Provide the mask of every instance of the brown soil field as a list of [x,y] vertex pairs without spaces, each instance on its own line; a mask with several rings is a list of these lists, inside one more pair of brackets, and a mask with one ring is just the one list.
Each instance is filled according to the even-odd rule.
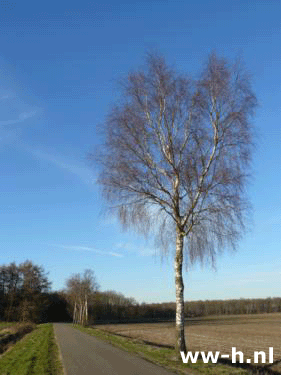
[[[195,351],[220,351],[221,354],[229,354],[231,358],[232,347],[236,347],[236,351],[242,351],[244,355],[244,364],[248,358],[254,363],[254,351],[264,351],[266,355],[266,359],[268,362],[268,353],[269,347],[273,347],[274,355],[274,364],[269,367],[270,369],[281,372],[281,313],[276,313],[272,314],[243,315],[208,317],[200,319],[190,319],[185,322],[185,331],[188,350]],[[97,325],[98,328],[117,334],[133,338],[158,345],[173,346],[175,341],[175,327],[174,323],[139,323],[137,324],[123,324]],[[261,362],[260,356],[259,361]]]

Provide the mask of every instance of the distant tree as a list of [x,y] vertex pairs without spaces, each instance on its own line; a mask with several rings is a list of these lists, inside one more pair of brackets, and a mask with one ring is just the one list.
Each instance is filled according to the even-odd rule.
[[49,292],[51,283],[49,281],[47,275],[42,267],[34,264],[30,261],[27,261],[19,265],[19,272],[21,277],[20,294],[20,304],[19,308],[20,314],[20,320],[25,321],[40,321],[41,313],[44,308],[47,301],[45,294]]
[[74,322],[78,322],[82,324],[86,324],[88,319],[88,310],[89,304],[94,303],[95,294],[99,288],[99,284],[97,282],[93,271],[89,269],[86,269],[83,274],[75,274],[70,277],[66,282],[66,295],[72,307],[73,317]]
[[0,267],[0,318],[9,321],[16,321],[20,320],[25,321],[40,321],[41,317],[41,314],[45,307],[46,295],[49,291],[50,283],[43,268],[34,264],[30,261],[26,261],[17,266],[14,262],[8,265],[4,265]]
[[122,293],[118,293],[112,290],[110,291],[101,292],[100,299],[105,317],[110,320],[114,320],[118,321],[127,320],[132,314],[131,308],[136,305],[136,301],[132,298],[125,297]]
[[89,296],[93,294],[99,289],[99,285],[97,281],[93,271],[89,269],[86,269],[83,274],[74,274],[67,279],[66,284],[66,291],[72,300],[74,301],[76,300],[83,295],[87,294]]
[[253,145],[250,118],[256,105],[256,99],[250,85],[248,76],[239,65],[232,66],[224,59],[212,53],[199,79],[194,81],[168,67],[163,57],[156,55],[149,55],[147,62],[147,68],[130,74],[123,87],[123,95],[119,104],[112,109],[104,125],[105,141],[98,154],[88,156],[98,162],[101,169],[98,181],[102,186],[104,195],[125,228],[133,227],[143,233],[148,234],[154,231],[157,241],[165,251],[174,243],[175,247],[176,319],[176,351],[186,351],[184,332],[184,286],[182,272],[185,248],[188,262],[209,260],[214,261],[218,252],[226,247],[235,248],[245,227],[249,207],[245,190],[250,164]]
[[17,309],[19,300],[18,297],[18,290],[21,281],[19,269],[14,262],[10,264],[2,267],[2,289],[6,298],[5,313],[5,319],[9,321],[14,320],[17,314]]

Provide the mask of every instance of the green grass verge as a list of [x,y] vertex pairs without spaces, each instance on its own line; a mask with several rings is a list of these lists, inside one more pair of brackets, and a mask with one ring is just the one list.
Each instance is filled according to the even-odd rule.
[[5,353],[0,358],[0,375],[63,375],[63,369],[59,357],[59,351],[55,340],[53,326],[52,324],[43,324],[38,326],[35,330],[25,336],[23,339],[16,343],[12,349]]
[[250,373],[245,370],[226,365],[220,364],[204,363],[200,360],[196,363],[183,364],[181,360],[175,360],[175,352],[173,349],[163,348],[143,343],[134,339],[126,338],[103,331],[96,328],[87,328],[76,325],[73,327],[83,332],[87,333],[118,347],[132,353],[135,353],[148,360],[180,374],[209,375],[246,375]]
[[1,330],[16,324],[17,323],[7,322],[0,322],[0,332]]

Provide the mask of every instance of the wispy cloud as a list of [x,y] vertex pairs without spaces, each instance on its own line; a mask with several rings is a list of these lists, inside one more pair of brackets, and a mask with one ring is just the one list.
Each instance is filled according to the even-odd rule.
[[[25,125],[26,120],[27,120],[32,117],[37,113],[36,111],[32,111],[30,112],[24,112],[19,115],[17,119],[5,120],[0,121],[0,136],[1,146],[5,144],[11,144],[13,145],[18,144],[21,138],[22,134],[22,130],[23,126],[21,124]],[[0,107],[0,111],[1,113],[1,109]]]
[[273,271],[259,272],[254,272],[250,273],[248,277],[238,280],[238,282],[242,284],[253,283],[264,283],[273,278],[277,281],[281,276],[281,272],[272,270]]
[[24,122],[26,120],[37,115],[38,109],[31,108],[21,100],[14,94],[10,92],[4,92],[0,90],[0,106],[1,108],[0,127],[4,127]]
[[34,111],[24,112],[19,115],[19,121],[23,121],[36,115],[37,111],[36,110],[32,110]]
[[154,248],[149,247],[142,245],[137,245],[130,243],[118,243],[116,246],[117,249],[124,250],[129,253],[134,253],[141,256],[154,256],[157,254],[157,250]]
[[67,157],[60,155],[56,153],[51,153],[22,144],[21,147],[26,151],[30,153],[37,158],[51,163],[57,167],[66,170],[72,174],[76,176],[83,182],[87,184],[91,184],[95,181],[95,177],[91,168],[86,166],[84,163],[77,161],[67,159]]
[[[112,251],[106,251],[98,249],[97,248],[88,246],[72,245],[52,244],[48,243],[47,245],[59,249],[70,251],[81,251],[92,252],[100,255],[107,256],[119,257],[120,258],[125,256],[124,253],[128,254],[130,253],[135,254],[141,256],[153,256],[157,254],[156,250],[149,247],[146,247],[142,245],[136,245],[129,243],[119,243],[113,246],[117,251],[116,252]],[[122,253],[119,252],[124,252]]]
[[23,128],[30,124],[29,120],[33,117],[37,117],[38,113],[42,112],[42,108],[31,106],[24,101],[18,96],[13,92],[5,90],[0,90],[0,134],[1,146],[5,144],[10,144],[15,145],[21,137]]
[[0,100],[2,100],[9,99],[13,97],[11,94],[6,94],[4,95],[0,98]]
[[113,252],[104,251],[97,249],[93,247],[72,245],[51,244],[47,244],[50,246],[62,249],[62,250],[75,251],[84,251],[91,252],[105,256],[122,257],[123,257],[123,255],[119,253]]
[[0,121],[0,126],[4,126],[13,125],[15,124],[24,122],[27,119],[32,117],[36,115],[36,111],[32,111],[28,112],[24,112],[20,114],[19,114],[18,118],[9,120]]

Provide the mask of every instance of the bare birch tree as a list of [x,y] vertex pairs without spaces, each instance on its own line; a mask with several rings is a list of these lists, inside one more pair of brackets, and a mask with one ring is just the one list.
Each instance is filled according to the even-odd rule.
[[195,80],[188,79],[185,75],[177,73],[167,65],[163,56],[153,55],[148,57],[146,69],[129,74],[123,89],[121,102],[112,109],[104,125],[105,140],[97,155],[91,154],[89,159],[97,160],[101,168],[99,178],[105,197],[117,214],[124,228],[133,227],[143,233],[148,234],[153,231],[165,251],[171,244],[175,244],[176,324],[176,352],[186,351],[184,331],[184,286],[182,272],[184,259],[190,262],[210,260],[213,262],[220,251],[228,247],[234,248],[244,231],[249,207],[245,189],[250,166],[253,143],[253,129],[250,121],[257,103],[249,79],[242,66],[230,65],[228,61],[212,52],[199,79]]
[[99,288],[99,284],[97,282],[93,271],[89,269],[86,269],[83,274],[75,274],[68,278],[66,282],[67,289],[66,290],[66,294],[69,301],[73,308],[73,320],[74,324],[78,323],[83,325],[88,323],[88,304],[93,302],[94,296],[96,292]]

